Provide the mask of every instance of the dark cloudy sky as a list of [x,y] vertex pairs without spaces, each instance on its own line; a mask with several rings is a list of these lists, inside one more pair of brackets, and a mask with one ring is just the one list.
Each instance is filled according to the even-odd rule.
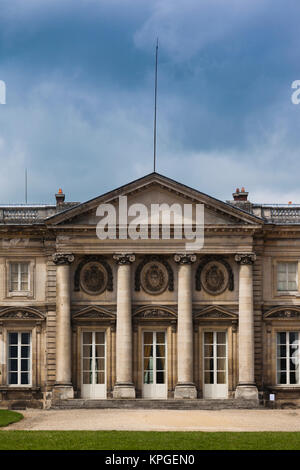
[[68,200],[83,201],[151,172],[153,149],[154,58],[156,37],[159,36],[158,155],[157,171],[163,174],[223,200],[230,199],[234,188],[244,186],[250,193],[250,199],[256,202],[300,203],[300,106],[291,103],[292,82],[300,78],[300,0],[29,0],[0,0],[0,79],[5,81],[7,88],[7,105],[0,105],[0,203],[18,203],[24,201],[24,167],[28,168],[29,202],[54,202],[54,192],[62,186]]

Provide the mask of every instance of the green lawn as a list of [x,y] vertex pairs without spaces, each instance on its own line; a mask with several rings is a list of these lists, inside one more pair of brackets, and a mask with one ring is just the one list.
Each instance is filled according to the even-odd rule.
[[4,410],[0,409],[0,427],[3,427],[20,420],[23,418],[23,414],[8,410]]
[[219,432],[215,433],[199,432],[137,432],[115,431],[0,431],[0,450],[226,450],[300,450],[300,432]]

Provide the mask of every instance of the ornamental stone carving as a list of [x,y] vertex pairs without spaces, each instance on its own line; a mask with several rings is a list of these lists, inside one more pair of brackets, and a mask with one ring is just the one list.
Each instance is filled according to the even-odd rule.
[[195,262],[196,260],[196,255],[194,254],[175,254],[174,257],[174,261],[179,264],[183,265],[184,264],[191,264]]
[[91,261],[85,264],[80,273],[80,285],[83,290],[87,293],[91,295],[95,295],[100,294],[107,288],[107,284],[108,280],[107,272],[103,266],[100,263]]
[[148,263],[142,268],[140,278],[141,276],[141,285],[144,291],[150,294],[154,295],[158,295],[164,292],[167,288],[169,279],[168,278],[168,273],[166,268],[163,264],[159,262],[154,261]]
[[56,253],[52,255],[53,262],[57,265],[67,265],[71,264],[74,260],[75,258],[73,254],[60,253]]
[[135,255],[133,254],[115,254],[114,253],[113,258],[119,266],[120,265],[128,265],[134,262],[135,260]]
[[245,265],[251,265],[255,262],[256,258],[256,254],[255,253],[251,253],[249,254],[236,254],[235,256],[235,260],[238,264]]
[[[109,291],[113,291],[113,275],[112,270],[110,265],[104,257],[100,255],[85,255],[79,263],[76,269],[74,277],[74,291],[80,291],[80,287],[87,292],[89,290],[88,286],[84,287],[82,284],[82,272],[88,264],[93,263],[97,265],[102,272],[104,272],[104,281],[106,278],[106,284],[104,288],[101,292],[105,289]],[[99,293],[91,290],[91,293]],[[90,273],[90,274],[93,278],[95,276]],[[94,279],[96,283],[96,278],[94,278]]]
[[229,276],[228,272],[226,268],[222,263],[215,261],[211,261],[206,264],[202,270],[201,275],[201,283],[205,291],[212,295],[218,295],[225,291],[228,287],[229,280]]
[[202,258],[198,266],[195,277],[196,283],[196,290],[199,291],[203,288],[209,293],[213,295],[217,295],[221,293],[227,289],[230,291],[234,291],[234,278],[232,269],[230,265],[226,260],[219,256],[213,256],[209,255]]
[[147,292],[151,294],[159,294],[163,292],[167,287],[170,292],[174,291],[174,280],[173,271],[170,265],[166,259],[162,256],[156,255],[145,256],[145,257],[139,264],[136,269],[135,274],[135,291],[140,291],[141,286]]

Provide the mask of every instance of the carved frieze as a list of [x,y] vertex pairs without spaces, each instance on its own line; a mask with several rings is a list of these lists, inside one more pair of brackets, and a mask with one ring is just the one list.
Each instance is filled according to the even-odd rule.
[[294,307],[276,307],[264,313],[264,319],[272,320],[273,319],[300,319],[300,308]]
[[135,311],[133,315],[134,319],[176,319],[177,315],[176,312],[168,307],[158,306],[143,306],[145,307],[140,307]]
[[12,307],[11,307],[3,309],[0,313],[0,317],[1,321],[6,319],[25,320],[36,320],[40,321],[45,319],[45,315],[40,312],[35,310],[36,309],[31,309],[27,308],[23,309]]

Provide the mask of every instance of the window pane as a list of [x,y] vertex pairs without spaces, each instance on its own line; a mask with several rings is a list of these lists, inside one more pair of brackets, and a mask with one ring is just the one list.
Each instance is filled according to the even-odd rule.
[[157,358],[156,361],[156,368],[157,370],[161,370],[161,371],[165,369],[165,359],[161,358]]
[[12,372],[17,372],[18,368],[18,360],[16,359],[10,359],[9,362],[9,370]]
[[95,378],[95,383],[98,384],[104,384],[105,382],[105,372],[103,371],[98,371],[97,373],[96,371]]
[[156,337],[156,342],[160,344],[165,344],[165,332],[157,332]]
[[83,370],[88,371],[92,369],[92,360],[90,359],[83,359]]
[[87,357],[92,357],[92,346],[83,346],[83,357],[89,358]]
[[213,384],[214,382],[214,377],[212,376],[214,376],[213,372],[207,372],[209,371],[205,372],[205,384]]
[[217,332],[217,343],[220,344],[226,344],[226,333],[224,332]]
[[153,346],[149,345],[145,345],[144,348],[144,355],[145,359],[147,357],[153,357]]
[[285,332],[281,332],[277,334],[278,342],[278,344],[281,344],[286,345],[286,334]]
[[156,373],[156,383],[159,384],[164,384],[165,382],[165,376],[164,372],[160,371]]
[[286,346],[284,345],[279,345],[277,348],[277,356],[280,357],[286,357]]
[[278,359],[277,362],[277,367],[278,371],[285,371],[286,369],[286,359]]
[[162,345],[157,345],[156,348],[156,353],[157,357],[165,357],[165,345],[164,345],[160,344]]
[[205,344],[213,344],[213,332],[206,332],[204,336],[204,340]]
[[225,384],[226,382],[226,375],[224,370],[224,372],[222,371],[218,371],[217,374],[217,384]]
[[226,357],[226,345],[217,345],[217,356],[220,357]]
[[29,348],[30,350],[29,346],[21,346],[21,357],[24,358],[29,358]]
[[153,384],[153,372],[151,371],[152,372],[145,371],[144,374],[144,384]]
[[29,384],[29,374],[26,372],[23,373],[22,371],[21,376],[21,383],[22,385],[26,385]]
[[83,344],[92,344],[92,332],[84,332],[83,335]]
[[17,346],[10,346],[9,351],[9,357],[12,358],[17,358],[18,352],[17,353],[18,349]]
[[24,345],[29,345],[30,343],[30,334],[28,333],[21,333],[21,343]]
[[101,344],[102,346],[105,342],[105,333],[103,332],[96,332],[96,344]]
[[144,344],[152,344],[153,342],[153,333],[151,332],[144,332]]
[[289,335],[289,340],[290,344],[294,342],[294,341],[298,341],[298,332],[290,332]]
[[280,384],[284,384],[288,383],[286,381],[286,372],[279,372],[278,375],[278,383]]
[[226,360],[224,359],[217,359],[217,370],[222,371],[224,371],[226,368]]
[[213,359],[206,359],[205,358],[204,363],[205,370],[213,370],[214,368],[214,363]]
[[22,359],[21,362],[21,371],[25,372],[29,371],[29,360],[27,359]]
[[100,358],[96,358],[95,361],[95,370],[102,371],[104,371],[105,367],[105,360]]
[[144,371],[152,371],[153,369],[153,360],[152,358],[150,359],[144,359]]
[[92,384],[92,373],[87,371],[88,372],[83,372],[83,384]]
[[205,345],[204,350],[204,356],[207,357],[212,357],[213,355],[213,345]]
[[17,345],[18,343],[18,333],[9,333],[9,341],[10,345]]
[[104,345],[96,345],[95,347],[95,351],[96,357],[105,357],[105,349]]
[[9,384],[14,385],[18,383],[18,379],[17,374],[16,372],[10,372],[9,375]]

